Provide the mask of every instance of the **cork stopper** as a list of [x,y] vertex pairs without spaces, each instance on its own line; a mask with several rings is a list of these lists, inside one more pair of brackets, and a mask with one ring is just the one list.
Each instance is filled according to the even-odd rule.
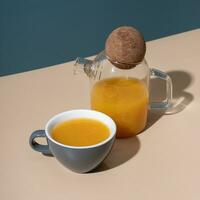
[[139,31],[132,27],[126,26],[122,26],[112,31],[108,37],[106,41],[105,48],[106,55],[112,64],[119,68],[124,69],[130,69],[136,66],[136,64],[141,62],[143,59],[145,55],[146,49],[146,45],[142,35]]

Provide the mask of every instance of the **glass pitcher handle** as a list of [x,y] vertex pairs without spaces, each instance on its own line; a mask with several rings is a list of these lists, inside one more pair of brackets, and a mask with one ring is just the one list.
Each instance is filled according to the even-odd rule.
[[172,105],[172,96],[173,90],[172,85],[172,81],[170,77],[170,76],[163,72],[157,69],[153,68],[151,68],[150,71],[150,78],[159,78],[166,81],[166,99],[164,101],[160,102],[154,102],[150,103],[150,109],[169,109]]

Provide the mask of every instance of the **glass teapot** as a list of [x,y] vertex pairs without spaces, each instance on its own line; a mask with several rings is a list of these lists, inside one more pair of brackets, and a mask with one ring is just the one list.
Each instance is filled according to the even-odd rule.
[[[76,60],[74,67],[74,74],[76,74],[80,71],[82,71],[87,75],[90,80],[91,88],[90,96],[91,102],[91,108],[98,111],[102,112],[108,115],[113,118],[116,123],[117,127],[117,137],[121,138],[133,136],[141,132],[145,128],[147,120],[148,109],[166,109],[170,108],[172,100],[172,83],[170,77],[165,73],[159,70],[155,69],[149,68],[147,63],[144,58],[141,63],[135,63],[133,68],[129,69],[121,69],[115,66],[122,64],[123,63],[112,63],[106,55],[104,50],[102,52],[97,55],[93,61],[86,59],[78,57]],[[154,77],[162,79],[166,81],[166,99],[161,102],[156,102],[150,103],[149,100],[150,78],[154,78]]]

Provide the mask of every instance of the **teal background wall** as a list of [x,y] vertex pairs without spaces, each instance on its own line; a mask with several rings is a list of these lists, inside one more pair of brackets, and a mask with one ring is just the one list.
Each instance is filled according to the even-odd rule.
[[32,0],[0,0],[0,76],[39,68],[51,65],[62,63],[73,59],[77,56],[89,56],[97,53],[104,48],[104,43],[107,36],[114,28],[123,25],[131,25],[136,27],[143,33],[146,40],[150,40],[200,27],[200,1],[198,0],[112,0]]

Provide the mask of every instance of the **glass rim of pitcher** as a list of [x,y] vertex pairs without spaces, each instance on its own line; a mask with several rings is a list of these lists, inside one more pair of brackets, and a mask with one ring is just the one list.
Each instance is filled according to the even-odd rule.
[[120,65],[127,65],[131,66],[136,65],[134,67],[138,66],[137,65],[142,63],[145,59],[145,57],[139,62],[132,63],[128,63],[120,62],[116,60],[112,60],[106,53],[104,49],[103,53],[104,52],[107,59],[112,63]]

